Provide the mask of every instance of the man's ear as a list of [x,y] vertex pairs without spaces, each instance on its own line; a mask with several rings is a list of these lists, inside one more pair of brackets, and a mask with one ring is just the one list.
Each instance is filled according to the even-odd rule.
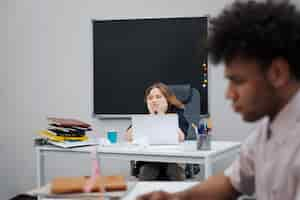
[[277,88],[286,85],[289,81],[291,77],[290,77],[291,75],[289,69],[290,67],[288,63],[285,59],[281,58],[277,58],[272,61],[271,65],[267,71],[267,75],[268,79],[275,88]]

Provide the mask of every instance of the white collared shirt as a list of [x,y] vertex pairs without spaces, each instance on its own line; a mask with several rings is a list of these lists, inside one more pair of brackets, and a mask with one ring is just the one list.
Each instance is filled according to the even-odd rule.
[[[225,170],[225,175],[229,176],[232,184],[235,189],[243,193],[250,194],[255,193],[257,200],[300,200],[300,91],[298,91],[294,97],[290,101],[280,112],[271,124],[270,123],[267,117],[262,120],[257,128],[247,139],[241,147],[239,158],[233,162],[233,163],[229,168]],[[267,133],[270,126],[271,134],[269,138]]]

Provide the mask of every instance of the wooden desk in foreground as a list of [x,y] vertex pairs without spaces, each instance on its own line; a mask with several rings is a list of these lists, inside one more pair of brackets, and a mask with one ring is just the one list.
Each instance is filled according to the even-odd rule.
[[[193,186],[199,182],[175,182],[177,181],[168,182],[164,181],[164,182],[155,181],[153,182],[127,182],[128,187],[127,191],[113,192],[108,192],[104,194],[105,200],[111,199],[134,200],[138,196],[142,194],[158,190],[164,190],[170,192],[174,192],[186,189]],[[49,194],[50,188],[50,183],[44,186],[33,190],[27,193],[31,195],[36,195],[42,200],[58,199],[63,200],[67,199],[72,200],[81,200],[85,199],[94,200],[99,200],[99,193],[90,194],[92,193],[85,194],[83,193],[72,195],[74,196],[68,195],[64,196],[60,195],[55,196]]]

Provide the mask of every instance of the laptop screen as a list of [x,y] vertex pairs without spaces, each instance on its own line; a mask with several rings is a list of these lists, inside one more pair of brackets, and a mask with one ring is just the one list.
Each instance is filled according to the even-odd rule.
[[179,144],[178,135],[179,127],[178,122],[178,118],[177,114],[154,115],[150,114],[142,114],[138,115],[133,115],[132,120],[133,138],[136,143],[144,143],[152,145],[166,145],[171,144],[169,145]]

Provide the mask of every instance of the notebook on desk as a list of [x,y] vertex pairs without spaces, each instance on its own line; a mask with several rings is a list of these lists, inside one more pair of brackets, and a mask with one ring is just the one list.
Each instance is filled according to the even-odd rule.
[[133,139],[138,143],[144,143],[152,145],[170,145],[179,144],[178,137],[178,133],[179,127],[178,122],[178,118],[177,114],[154,115],[150,114],[142,114],[140,115],[132,115],[132,119]]

